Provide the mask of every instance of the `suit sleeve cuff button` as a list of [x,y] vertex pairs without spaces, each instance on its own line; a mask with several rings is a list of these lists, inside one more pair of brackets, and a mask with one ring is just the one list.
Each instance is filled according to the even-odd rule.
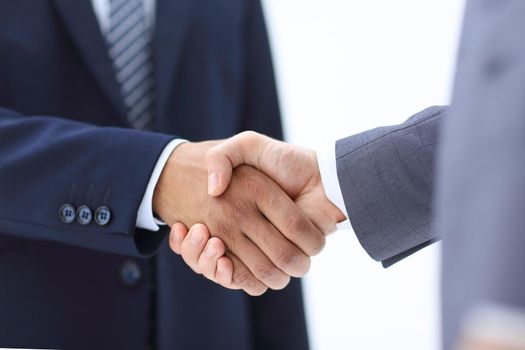
[[77,217],[78,222],[82,225],[86,225],[90,224],[93,218],[93,215],[91,209],[87,206],[85,205],[78,208]]
[[95,219],[96,223],[100,226],[104,226],[108,225],[111,219],[112,215],[111,211],[108,207],[104,206],[100,206],[97,210],[95,214]]
[[71,224],[75,219],[76,215],[76,211],[74,207],[70,204],[66,204],[62,205],[59,211],[59,216],[62,222],[67,224]]

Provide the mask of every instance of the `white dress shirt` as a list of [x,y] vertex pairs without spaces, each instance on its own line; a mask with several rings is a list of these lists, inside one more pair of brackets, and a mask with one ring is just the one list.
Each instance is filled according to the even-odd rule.
[[[318,151],[317,152],[317,158],[323,186],[328,199],[342,211],[344,215],[348,218],[348,214],[345,205],[337,173],[337,164],[335,150],[335,141],[327,147]],[[337,229],[347,229],[351,228],[349,220],[347,220],[337,225]]]
[[[165,225],[154,217],[152,205],[154,190],[164,167],[169,157],[175,148],[187,140],[179,139],[173,139],[165,148],[161,154],[157,163],[152,173],[143,198],[138,210],[137,216],[136,227],[152,231],[159,231],[159,225]],[[106,34],[109,27],[109,11],[110,7],[109,0],[92,0],[92,5],[102,33]],[[153,26],[155,18],[155,12],[156,0],[144,0],[146,18],[148,25]]]
[[[110,4],[110,0],[91,0],[93,8],[99,24],[102,33],[105,34],[109,28],[109,18]],[[145,14],[148,25],[153,26],[155,19],[155,14],[156,0],[142,0],[144,3]]]

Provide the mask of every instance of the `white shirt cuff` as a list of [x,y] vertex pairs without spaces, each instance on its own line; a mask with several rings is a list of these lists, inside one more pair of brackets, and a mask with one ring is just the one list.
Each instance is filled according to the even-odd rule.
[[137,228],[145,229],[151,231],[159,231],[159,225],[166,225],[164,223],[154,217],[152,205],[154,191],[163,169],[171,154],[177,146],[187,141],[183,139],[174,139],[165,147],[161,154],[153,171],[148,184],[142,201],[139,207],[137,217],[136,224]]
[[[321,177],[325,192],[329,200],[341,210],[347,218],[348,216],[340,186],[337,173],[337,165],[335,151],[335,142],[329,147],[321,150],[317,152],[317,158],[320,171]],[[347,220],[337,225],[337,229],[350,229],[351,227],[348,219]]]

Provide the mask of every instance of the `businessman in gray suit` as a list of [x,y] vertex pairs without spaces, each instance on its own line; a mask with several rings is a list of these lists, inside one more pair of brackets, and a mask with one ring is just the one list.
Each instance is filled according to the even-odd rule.
[[[419,113],[400,125],[375,129],[337,141],[332,154],[318,154],[250,132],[238,135],[208,151],[209,194],[217,197],[227,188],[235,167],[244,164],[255,166],[273,178],[305,211],[316,225],[326,233],[334,230],[336,223],[348,218],[361,244],[371,257],[389,266],[439,239],[443,238],[443,348],[450,349],[462,339],[462,346],[489,349],[524,349],[525,299],[525,255],[522,250],[525,245],[525,156],[525,46],[521,38],[525,30],[525,2],[520,0],[469,0],[467,8],[452,107],[433,107]],[[193,226],[188,236],[201,235],[206,238],[199,247],[188,244],[185,227],[175,224],[171,237],[172,249],[182,254],[187,263],[197,272],[220,283],[215,277],[218,265],[225,265],[226,257],[206,258],[207,243],[218,242],[202,225]]]

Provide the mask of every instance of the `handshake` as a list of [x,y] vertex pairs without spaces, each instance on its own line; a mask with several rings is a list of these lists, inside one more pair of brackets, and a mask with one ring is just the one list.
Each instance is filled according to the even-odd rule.
[[343,213],[327,198],[323,186],[315,152],[272,139],[254,132],[245,132],[223,142],[215,141],[182,144],[175,149],[167,163],[158,182],[153,199],[153,209],[156,215],[172,227],[169,241],[171,249],[182,256],[185,262],[197,273],[229,289],[241,289],[251,295],[261,295],[268,289],[283,289],[289,282],[291,277],[303,277],[310,268],[310,257],[320,253],[325,243],[325,236],[336,230],[336,224],[346,219]]

